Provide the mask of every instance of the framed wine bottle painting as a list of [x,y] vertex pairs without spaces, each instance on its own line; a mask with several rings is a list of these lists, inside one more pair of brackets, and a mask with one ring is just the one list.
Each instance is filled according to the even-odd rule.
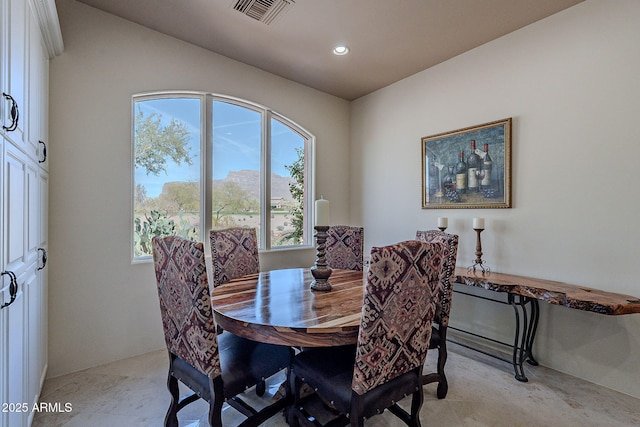
[[511,130],[512,118],[497,121],[422,138],[422,208],[511,208]]

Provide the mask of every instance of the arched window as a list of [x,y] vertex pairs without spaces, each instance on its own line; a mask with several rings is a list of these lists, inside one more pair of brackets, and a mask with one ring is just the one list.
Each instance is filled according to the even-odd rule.
[[133,96],[133,260],[142,260],[151,258],[151,237],[175,234],[208,243],[208,231],[213,228],[224,228],[234,226],[253,227],[257,229],[260,250],[267,250],[311,246],[312,152],[313,136],[287,118],[267,108],[244,100],[204,93],[165,92]]

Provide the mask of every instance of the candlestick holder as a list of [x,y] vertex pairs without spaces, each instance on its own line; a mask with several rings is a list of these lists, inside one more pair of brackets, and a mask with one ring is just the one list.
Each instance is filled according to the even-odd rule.
[[314,266],[310,269],[314,279],[310,286],[311,289],[317,291],[329,291],[332,289],[332,285],[329,280],[332,270],[327,264],[325,255],[327,232],[329,228],[328,226],[315,226],[316,233],[314,237],[315,237],[317,244],[317,257]]
[[438,229],[443,232],[447,229],[447,226],[438,226]]
[[474,228],[477,234],[476,253],[475,251],[476,258],[473,264],[467,268],[467,272],[475,272],[477,268],[481,269],[483,274],[490,274],[490,270],[489,266],[485,264],[484,260],[482,260],[481,233],[484,229]]

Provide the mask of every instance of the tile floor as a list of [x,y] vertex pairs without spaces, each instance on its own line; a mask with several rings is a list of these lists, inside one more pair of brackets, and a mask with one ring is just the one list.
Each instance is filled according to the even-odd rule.
[[[533,427],[640,426],[640,400],[543,367],[526,367],[529,383],[515,381],[510,364],[466,349],[452,343],[449,347],[448,371],[450,384],[448,396],[443,400],[435,399],[435,384],[425,386],[425,401],[421,411],[422,424],[426,427],[452,426]],[[100,427],[105,426],[162,426],[169,399],[165,386],[167,360],[166,351],[157,351],[47,380],[44,385],[41,401],[50,403],[71,404],[71,411],[66,413],[38,413],[34,419],[33,427],[82,426]],[[184,409],[179,415],[180,427],[195,427],[206,426],[207,405],[200,401]],[[367,421],[366,426],[403,426],[393,415],[387,412]],[[223,412],[224,426],[236,426],[244,417],[225,405]],[[267,422],[266,426],[286,426],[284,418],[278,414]],[[266,399],[277,390],[280,378],[270,378]],[[436,352],[429,352],[426,365],[429,371],[434,365]]]

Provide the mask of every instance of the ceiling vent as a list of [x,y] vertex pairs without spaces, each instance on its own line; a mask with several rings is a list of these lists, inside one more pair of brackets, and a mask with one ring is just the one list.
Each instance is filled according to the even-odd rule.
[[233,7],[236,10],[254,19],[269,25],[277,18],[282,15],[294,4],[294,0],[234,0]]

